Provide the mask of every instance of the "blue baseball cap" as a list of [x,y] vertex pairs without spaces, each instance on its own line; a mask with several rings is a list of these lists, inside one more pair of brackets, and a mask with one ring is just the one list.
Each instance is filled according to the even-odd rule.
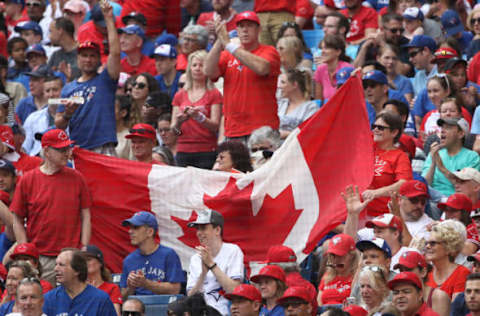
[[428,47],[432,53],[435,52],[437,46],[434,40],[430,36],[424,35],[417,35],[413,37],[413,38],[409,43],[403,46],[404,47],[415,47],[419,48]]
[[144,211],[140,211],[140,212],[135,213],[132,217],[122,222],[122,226],[134,226],[136,227],[145,225],[150,227],[154,229],[156,232],[158,229],[158,225],[157,221],[155,217],[152,213]]
[[464,27],[457,12],[456,12],[452,10],[447,10],[442,14],[441,18],[441,22],[443,27],[446,32],[447,36],[451,36],[464,31]]
[[53,76],[53,73],[51,69],[45,64],[38,66],[30,72],[25,73],[26,76],[38,78],[45,78]]
[[391,258],[392,256],[391,248],[390,247],[384,239],[375,237],[371,239],[361,240],[356,243],[356,248],[360,250],[362,252],[369,249],[376,248],[377,248],[382,251],[386,254],[387,258]]
[[157,56],[161,56],[165,57],[172,58],[172,59],[177,57],[177,50],[172,46],[168,44],[163,44],[159,46],[154,50],[153,57]]
[[45,50],[41,44],[35,44],[28,47],[28,49],[26,51],[26,56],[29,57],[27,56],[31,53],[41,54],[45,56],[46,56],[46,54]]
[[155,41],[155,45],[156,47],[161,45],[164,44],[170,44],[168,45],[174,46],[178,45],[178,40],[176,36],[172,34],[168,33],[164,31],[164,32],[157,37]]
[[121,34],[137,35],[143,39],[145,39],[145,33],[143,29],[139,26],[135,24],[132,24],[125,27],[118,29],[118,33]]
[[351,73],[354,69],[353,67],[343,67],[337,71],[335,76],[337,85],[341,85],[345,83],[350,77]]
[[402,15],[404,19],[409,20],[418,20],[422,21],[424,20],[424,16],[422,12],[419,8],[415,7],[410,7],[406,9],[405,10]]
[[99,4],[97,2],[91,10],[91,17],[94,23],[101,27],[106,27],[106,24],[103,13]]
[[368,81],[373,81],[377,83],[388,85],[388,80],[385,74],[382,72],[378,70],[373,70],[371,71],[370,71],[365,74],[364,75],[362,79],[363,81],[370,80]]
[[12,163],[10,161],[0,158],[0,170],[5,170],[9,172],[13,175],[16,175],[16,170]]
[[19,33],[26,30],[33,30],[36,35],[41,35],[43,38],[43,32],[39,24],[33,21],[26,21],[20,23],[16,26],[14,28],[15,32]]

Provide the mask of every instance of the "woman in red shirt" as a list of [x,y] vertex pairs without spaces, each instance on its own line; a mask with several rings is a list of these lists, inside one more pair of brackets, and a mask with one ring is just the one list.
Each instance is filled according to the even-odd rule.
[[177,165],[182,167],[191,166],[207,169],[211,169],[215,161],[217,144],[217,132],[220,124],[221,112],[222,96],[219,90],[215,89],[210,81],[203,72],[203,65],[207,55],[206,51],[201,50],[193,52],[189,55],[186,76],[187,77],[185,87],[177,92],[172,103],[173,107],[172,114],[172,131],[178,136],[177,141],[177,156],[176,154]]
[[374,176],[369,188],[362,193],[363,200],[371,201],[367,206],[366,211],[367,219],[389,212],[387,205],[392,191],[397,192],[404,181],[412,179],[412,170],[409,159],[406,153],[399,149],[396,145],[402,133],[403,123],[400,117],[393,113],[385,112],[381,112],[377,117],[374,124],[372,124],[372,129],[374,141],[375,158],[374,167]]

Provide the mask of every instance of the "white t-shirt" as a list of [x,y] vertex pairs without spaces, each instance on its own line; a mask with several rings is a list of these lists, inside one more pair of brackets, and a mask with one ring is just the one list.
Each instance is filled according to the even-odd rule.
[[417,221],[413,222],[405,221],[406,227],[407,225],[408,230],[413,238],[427,238],[428,236],[428,232],[426,228],[427,225],[433,222],[433,220],[425,214],[423,214],[421,218]]
[[[242,250],[237,245],[224,242],[218,254],[213,258],[218,267],[230,278],[236,280],[243,281],[244,277],[244,256]],[[212,271],[208,271],[205,278],[202,289],[206,303],[219,311],[223,315],[229,315],[228,304],[228,300],[220,294],[221,287]],[[199,255],[195,254],[190,261],[189,272],[187,284],[187,292],[194,287],[202,271],[202,262]]]

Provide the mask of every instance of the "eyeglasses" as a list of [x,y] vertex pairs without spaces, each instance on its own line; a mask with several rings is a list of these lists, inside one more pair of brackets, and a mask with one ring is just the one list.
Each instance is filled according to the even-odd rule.
[[432,248],[439,244],[442,244],[442,242],[436,241],[427,241],[425,244],[425,246],[431,247]]
[[132,85],[132,87],[137,87],[139,89],[144,89],[147,85],[146,83],[140,82],[134,82]]
[[196,42],[197,40],[197,38],[187,37],[183,37],[181,40],[184,42]]
[[122,311],[122,316],[141,316],[142,314],[141,312],[135,311]]
[[128,131],[132,134],[134,133],[141,134],[154,134],[154,132],[150,130],[146,129],[131,129]]
[[390,28],[392,29],[387,29],[392,33],[398,33],[402,34],[404,32],[404,28]]
[[410,58],[414,58],[414,57],[423,50],[419,49],[417,50],[413,50],[409,52],[409,56]]
[[383,270],[380,266],[372,265],[366,265],[360,270],[363,272],[369,271],[377,273],[381,276],[384,281],[386,281],[386,279],[384,273],[384,268]]
[[43,5],[39,2],[32,2],[24,4],[28,7],[39,7]]
[[479,23],[480,25],[480,18],[473,18],[470,20],[470,24],[473,25],[476,23]]
[[384,131],[386,129],[391,129],[390,127],[381,125],[373,124],[372,123],[371,128],[372,130],[379,129],[377,130]]
[[426,198],[422,197],[416,197],[410,198],[406,197],[404,198],[408,199],[410,203],[415,204],[421,203],[423,205],[427,204],[426,203]]

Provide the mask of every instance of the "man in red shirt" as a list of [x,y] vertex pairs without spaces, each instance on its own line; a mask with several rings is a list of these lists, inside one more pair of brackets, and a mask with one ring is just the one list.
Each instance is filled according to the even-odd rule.
[[128,134],[124,137],[131,140],[131,148],[134,155],[137,161],[154,164],[164,164],[152,159],[153,148],[156,144],[156,132],[154,128],[148,124],[140,123],[134,125],[130,130],[130,134]]
[[132,24],[118,30],[119,34],[120,46],[122,52],[126,53],[126,57],[121,60],[121,71],[129,74],[130,75],[137,75],[144,72],[149,72],[153,77],[157,73],[155,65],[155,60],[144,55],[141,52],[143,43],[145,38],[145,34],[143,30],[140,26]]
[[219,18],[226,23],[227,30],[231,35],[236,29],[236,11],[231,8],[234,0],[212,0],[212,6],[215,11],[201,13],[197,21],[197,24],[202,25],[206,27],[209,33],[209,42],[213,43],[216,39],[216,35],[214,21],[215,19]]
[[371,8],[362,5],[362,0],[346,0],[345,4],[347,8],[340,11],[344,15],[351,20],[350,25],[350,29],[347,35],[347,42],[354,45],[359,44],[363,41],[369,37],[367,36],[374,34],[378,28],[378,16],[375,10]]
[[54,129],[45,133],[41,140],[44,157],[44,164],[24,174],[17,186],[10,209],[14,214],[13,226],[16,239],[18,243],[32,242],[40,253],[40,262],[43,268],[42,278],[55,285],[55,259],[62,249],[67,247],[84,248],[89,242],[91,233],[90,214],[91,199],[85,180],[79,172],[66,166],[68,160],[71,155],[71,146],[73,142],[63,130]]
[[278,39],[277,37],[282,24],[286,22],[295,22],[296,4],[297,0],[255,0],[254,10],[258,15],[261,25],[260,42],[265,45],[275,45]]
[[388,286],[392,291],[393,296],[392,303],[400,312],[402,316],[438,316],[438,314],[427,306],[423,301],[422,282],[414,272],[401,272],[395,276],[392,280],[388,282]]
[[217,79],[222,75],[224,79],[224,105],[223,109],[224,115],[224,134],[230,139],[235,138],[246,141],[253,130],[266,125],[278,130],[279,122],[277,111],[277,104],[275,96],[278,75],[280,74],[280,57],[274,47],[260,44],[258,38],[260,31],[260,20],[254,12],[247,11],[237,15],[237,32],[240,40],[240,44],[230,41],[225,25],[216,20],[217,40],[209,53],[205,62],[205,73],[212,79]]

